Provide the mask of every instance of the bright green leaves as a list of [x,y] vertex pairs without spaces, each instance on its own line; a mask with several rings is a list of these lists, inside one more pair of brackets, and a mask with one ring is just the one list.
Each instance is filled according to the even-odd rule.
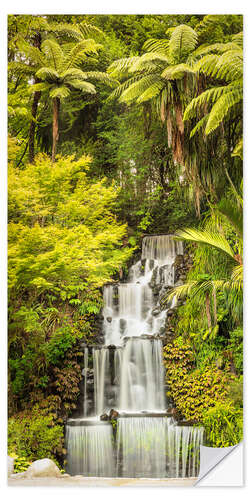
[[82,280],[86,280],[94,286],[101,286],[124,263],[131,253],[129,249],[120,249],[122,239],[125,234],[126,226],[117,223],[112,213],[112,209],[117,193],[113,186],[107,186],[105,179],[95,183],[89,181],[85,172],[90,160],[86,156],[75,162],[72,158],[61,159],[53,166],[47,157],[39,156],[34,166],[28,166],[22,171],[11,170],[9,180],[10,197],[9,256],[9,269],[10,289],[29,289],[38,295],[46,290],[53,291],[57,295],[59,289],[66,284],[76,284]]

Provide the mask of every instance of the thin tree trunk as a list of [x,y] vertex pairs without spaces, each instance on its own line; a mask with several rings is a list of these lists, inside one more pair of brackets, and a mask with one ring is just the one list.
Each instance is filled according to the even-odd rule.
[[[29,134],[29,162],[32,163],[34,162],[34,153],[35,137],[36,121],[38,105],[41,96],[41,92],[39,91],[34,93],[34,94],[31,113],[32,117],[30,125]],[[41,47],[41,34],[39,31],[35,33],[33,40],[33,46],[39,49],[40,51]],[[39,83],[39,79],[35,78],[35,83]]]
[[56,150],[59,137],[59,115],[60,103],[60,99],[57,97],[53,99],[53,126],[52,137],[53,141],[52,148],[52,162],[55,162]]
[[34,161],[34,150],[35,138],[36,120],[38,105],[41,95],[41,93],[42,92],[38,91],[34,93],[34,94],[31,113],[32,117],[30,125],[29,134],[29,163],[33,163]]
[[214,288],[213,289],[212,293],[213,295],[214,314],[214,325],[218,324],[217,323],[217,303],[216,292]]
[[212,327],[211,315],[210,310],[210,304],[209,293],[206,293],[205,304],[206,302],[206,315],[207,317],[209,331]]

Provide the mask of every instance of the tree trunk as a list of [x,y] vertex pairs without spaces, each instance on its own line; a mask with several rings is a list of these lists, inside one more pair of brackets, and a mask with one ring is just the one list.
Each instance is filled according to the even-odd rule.
[[59,115],[60,103],[60,99],[57,97],[53,99],[53,126],[52,137],[53,141],[52,148],[52,162],[54,162],[55,161],[56,151],[59,135]]
[[210,302],[209,293],[206,293],[206,297],[205,301],[206,305],[206,313],[208,324],[209,331],[212,327],[211,317],[210,308]]
[[[38,105],[41,96],[41,92],[39,91],[34,93],[34,94],[31,113],[32,117],[30,125],[29,134],[29,162],[32,163],[34,162],[34,150],[35,138],[36,120]],[[33,46],[39,49],[40,51],[41,47],[41,34],[40,32],[36,32],[33,38]],[[39,83],[39,79],[35,78],[35,83]]]
[[29,134],[29,163],[33,163],[34,161],[34,152],[35,136],[36,120],[38,105],[41,95],[41,93],[42,92],[38,91],[34,93],[34,94],[31,113],[32,117],[30,125]]
[[218,324],[217,323],[217,303],[216,292],[214,288],[213,289],[212,293],[213,297],[214,313],[214,325]]

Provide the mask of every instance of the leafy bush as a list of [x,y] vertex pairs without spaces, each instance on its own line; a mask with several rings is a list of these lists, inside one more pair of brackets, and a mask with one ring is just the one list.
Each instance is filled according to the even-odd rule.
[[194,421],[201,423],[203,419],[203,415],[204,411],[212,407],[218,402],[223,402],[228,394],[230,382],[236,378],[230,373],[221,371],[214,365],[200,369],[195,369],[194,360],[194,353],[191,348],[191,344],[187,341],[181,345],[178,338],[173,344],[169,344],[164,348],[164,352],[167,380],[174,401],[177,409],[187,420]]
[[208,443],[210,446],[219,447],[225,447],[235,445],[243,438],[243,412],[242,408],[235,408],[231,402],[225,402],[223,403],[216,403],[214,407],[209,409],[204,413],[203,422],[206,432]]
[[35,405],[31,411],[28,411],[17,414],[9,419],[8,426],[8,452],[24,458],[28,461],[32,461],[44,458],[52,458],[58,465],[58,458],[63,452],[63,425],[55,424],[54,417],[52,414],[45,415],[41,414],[39,406]]
[[13,459],[14,457],[14,472],[17,473],[26,471],[31,464],[32,463],[25,458],[26,457],[21,457],[17,455],[14,453],[10,453],[10,455]]

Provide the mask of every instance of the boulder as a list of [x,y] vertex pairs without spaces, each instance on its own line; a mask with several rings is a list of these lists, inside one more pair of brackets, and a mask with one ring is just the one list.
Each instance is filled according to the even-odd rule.
[[27,478],[42,477],[61,477],[61,473],[59,469],[55,463],[51,459],[45,458],[46,459],[42,459],[34,461],[25,472],[25,477]]
[[8,457],[8,477],[12,475],[11,474],[15,473],[14,472],[14,458],[9,456]]

